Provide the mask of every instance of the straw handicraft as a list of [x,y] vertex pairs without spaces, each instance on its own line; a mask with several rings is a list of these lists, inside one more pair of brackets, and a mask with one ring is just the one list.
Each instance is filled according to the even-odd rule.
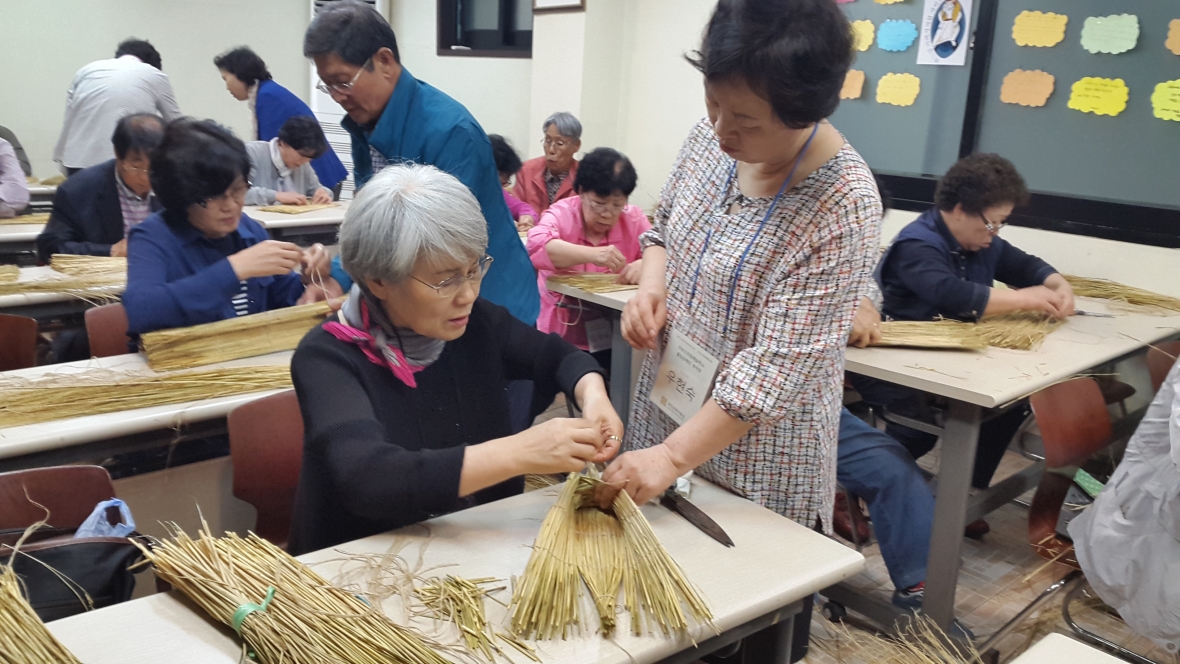
[[887,321],[880,324],[881,338],[871,345],[876,346],[945,349],[956,349],[979,350],[985,349],[988,345],[981,336],[975,325],[952,320],[940,320],[936,321]]
[[74,277],[108,277],[115,281],[125,281],[127,272],[127,259],[123,257],[95,256],[64,254],[53,254],[49,264],[54,271]]
[[12,549],[13,553],[8,564],[0,567],[0,662],[7,664],[42,664],[48,662],[59,664],[80,664],[79,660],[70,653],[47,629],[21,592],[21,582],[13,567],[17,551],[30,534],[46,524],[44,520],[31,526]]
[[327,302],[316,302],[184,328],[174,328],[148,333],[141,336],[141,344],[151,368],[161,371],[175,370],[294,349],[310,329],[324,320],[332,312]]
[[18,267],[14,265],[0,265],[0,283],[9,283],[17,281],[20,275],[20,271]]
[[549,282],[581,289],[588,292],[603,293],[637,289],[639,285],[615,283],[618,275],[611,273],[582,272],[557,275],[549,278]]
[[329,208],[338,206],[334,203],[327,204],[289,205],[270,205],[257,208],[258,212],[269,212],[293,215]]
[[981,320],[974,325],[986,343],[990,346],[1007,349],[1028,351],[1038,349],[1049,333],[1060,327],[1061,323],[1044,314],[1032,312],[1023,312],[990,317]]
[[1166,314],[1180,311],[1180,298],[1171,297],[1143,289],[1132,287],[1113,281],[1065,275],[1065,279],[1068,281],[1076,296],[1088,297],[1111,300],[1150,312]]
[[6,218],[0,218],[0,225],[43,225],[47,223],[51,213],[38,213],[36,214],[22,215]]
[[22,281],[0,279],[0,295],[58,293],[76,297],[85,301],[99,303],[118,299],[119,292],[126,285],[126,258],[61,255],[54,255],[51,259],[52,272]]
[[415,632],[396,624],[351,593],[333,585],[277,547],[251,533],[244,539],[233,534],[219,538],[212,537],[205,523],[195,540],[174,525],[172,539],[158,542],[150,549],[140,546],[158,576],[180,590],[216,620],[233,628],[244,641],[248,657],[262,663],[323,664],[346,662],[361,664],[448,664]]
[[708,606],[655,536],[644,516],[626,492],[619,492],[609,512],[586,504],[600,480],[582,475],[570,475],[556,502],[544,520],[525,571],[515,586],[511,619],[513,632],[525,638],[551,639],[564,638],[582,628],[581,601],[583,580],[591,595],[601,634],[608,637],[613,633],[620,586],[634,635],[659,632],[666,636],[687,634],[691,624],[706,624],[716,632]]
[[491,592],[504,589],[503,587],[487,588],[488,584],[499,583],[497,579],[489,577],[485,578],[467,579],[449,575],[444,578],[429,579],[415,590],[417,597],[431,612],[435,618],[452,622],[457,628],[465,646],[470,653],[483,655],[488,661],[495,661],[495,654],[507,658],[501,648],[497,645],[496,640],[506,643],[531,660],[539,662],[535,650],[514,635],[494,630],[487,619],[483,599]]
[[128,374],[99,369],[78,373],[58,373],[35,379],[10,377],[0,380],[0,426],[19,426],[47,421],[208,399],[247,393],[289,388],[291,383],[289,366],[283,365],[231,368],[169,373],[160,375]]

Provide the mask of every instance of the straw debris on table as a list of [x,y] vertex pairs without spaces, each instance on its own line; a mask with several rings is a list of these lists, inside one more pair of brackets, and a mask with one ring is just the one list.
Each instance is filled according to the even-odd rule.
[[20,271],[18,267],[14,265],[0,265],[0,283],[9,283],[17,281],[20,275]]
[[57,186],[61,184],[65,181],[66,177],[65,174],[59,174],[45,178],[40,180],[40,185],[51,186]]
[[22,582],[12,567],[21,546],[29,535],[47,523],[43,520],[31,525],[10,550],[13,554],[7,565],[0,566],[0,662],[7,664],[80,664],[79,660],[75,657],[49,632],[22,593]]
[[659,631],[665,636],[686,635],[691,624],[705,624],[715,630],[710,609],[654,534],[644,516],[625,491],[618,494],[609,512],[587,504],[600,480],[583,475],[571,474],[543,523],[525,571],[515,586],[511,619],[513,632],[525,638],[552,639],[565,637],[580,630],[585,621],[581,613],[582,582],[586,583],[595,607],[600,632],[609,637],[613,633],[620,586],[624,592],[624,606],[630,615],[632,632],[637,635]]
[[335,664],[346,662],[361,664],[447,664],[446,660],[413,631],[395,623],[351,593],[333,585],[277,547],[251,533],[244,539],[233,534],[218,538],[211,536],[205,523],[195,541],[174,525],[171,539],[158,542],[151,549],[141,547],[158,576],[180,590],[217,621],[235,628],[252,658],[264,664]]
[[1111,300],[1150,312],[1169,315],[1180,311],[1180,298],[1172,297],[1108,280],[1065,275],[1074,292],[1074,296],[1088,297]]
[[987,348],[988,344],[980,334],[975,325],[953,320],[939,320],[937,321],[885,321],[880,324],[881,338],[872,346],[942,349],[958,349],[979,350]]
[[916,615],[908,619],[900,619],[896,635],[888,636],[825,621],[827,636],[813,636],[812,641],[816,649],[838,662],[872,662],[876,664],[977,664],[983,661],[972,643],[957,643],[947,637],[934,621],[924,616]]
[[330,203],[327,204],[289,205],[274,205],[262,206],[256,209],[261,212],[270,212],[294,215],[333,207],[337,207],[337,203]]
[[113,280],[125,281],[127,272],[127,259],[123,257],[95,256],[64,254],[55,254],[51,256],[50,267],[57,272],[76,277],[109,277]]
[[975,325],[982,338],[989,346],[1017,350],[1036,350],[1050,333],[1061,325],[1061,321],[1055,320],[1044,314],[1032,312],[1022,312],[989,317],[982,319]]
[[550,282],[568,286],[595,293],[603,293],[637,289],[639,285],[616,283],[617,274],[607,273],[582,272],[556,275],[549,278]]
[[166,329],[141,335],[141,345],[152,368],[161,371],[188,368],[294,349],[310,329],[322,322],[332,312],[328,302],[317,302],[243,316],[191,327]]
[[488,621],[484,607],[484,598],[490,593],[504,588],[486,588],[488,584],[499,583],[497,579],[491,577],[474,579],[449,576],[430,579],[415,589],[415,593],[435,618],[452,622],[457,628],[467,650],[473,654],[482,654],[488,661],[495,661],[495,655],[506,656],[496,641],[498,640],[509,645],[531,660],[540,662],[534,649],[512,634],[496,631]]
[[222,397],[246,393],[288,388],[292,385],[288,365],[229,368],[169,373],[157,375],[129,374],[100,369],[76,373],[51,373],[36,379],[10,377],[0,379],[0,426],[6,427],[33,424],[40,422]]
[[47,223],[51,213],[35,213],[37,214],[20,215],[7,218],[0,218],[0,225],[43,225]]

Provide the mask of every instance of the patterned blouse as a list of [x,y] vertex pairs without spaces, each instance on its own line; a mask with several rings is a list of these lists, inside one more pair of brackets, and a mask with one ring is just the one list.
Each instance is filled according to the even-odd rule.
[[[678,329],[708,348],[711,344],[686,323],[695,274],[700,270],[690,315],[720,335],[726,326],[726,310],[738,263],[749,246],[733,295],[720,370],[712,396],[725,413],[755,426],[749,433],[698,468],[697,474],[810,528],[820,521],[829,532],[834,499],[838,426],[841,407],[844,352],[857,300],[878,256],[882,208],[874,177],[858,153],[849,145],[782,196],[758,238],[750,245],[773,199],[741,196],[735,177],[725,191],[734,160],[721,152],[709,122],[701,121],[687,137],[664,188],[649,232],[640,237],[643,246],[667,247],[668,329]],[[627,436],[628,449],[645,448],[664,442],[677,425],[648,399],[660,358],[648,352],[638,384]],[[734,214],[720,214],[736,203],[741,208]],[[705,242],[711,228],[712,236],[706,253]]]

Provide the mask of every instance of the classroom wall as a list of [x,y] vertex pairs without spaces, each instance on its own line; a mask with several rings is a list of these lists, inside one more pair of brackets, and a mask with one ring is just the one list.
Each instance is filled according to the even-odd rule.
[[75,72],[90,61],[112,57],[118,43],[131,35],[151,41],[161,53],[164,72],[169,75],[182,112],[200,118],[212,118],[232,128],[241,137],[248,138],[252,125],[246,104],[233,99],[225,89],[211,58],[230,47],[248,44],[265,59],[274,79],[306,100],[309,87],[309,66],[301,54],[302,38],[311,14],[307,0],[56,0],[49,4],[2,0],[0,49],[0,124],[14,130],[28,154],[36,175],[43,178],[58,173],[51,154],[60,132],[67,90]]

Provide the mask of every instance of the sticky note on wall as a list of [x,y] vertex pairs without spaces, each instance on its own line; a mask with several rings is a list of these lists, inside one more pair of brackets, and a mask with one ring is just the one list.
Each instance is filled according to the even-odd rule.
[[917,27],[911,20],[886,20],[877,28],[877,43],[880,48],[887,51],[896,52],[904,51],[917,40],[918,32]]
[[899,3],[905,0],[873,0],[878,4],[886,5]]
[[1172,80],[1157,84],[1151,97],[1154,117],[1161,119],[1180,122],[1180,80]]
[[1040,70],[1027,71],[1018,69],[1006,75],[1003,81],[1000,94],[1001,101],[1005,103],[1014,104],[1031,107],[1043,107],[1054,90],[1055,82],[1055,76]]
[[855,46],[858,51],[867,51],[873,43],[875,30],[874,25],[871,20],[857,20],[852,23],[855,39]]
[[888,73],[880,79],[877,85],[876,99],[878,103],[890,104],[904,107],[913,105],[920,91],[920,79],[912,74],[904,73]]
[[1168,35],[1164,46],[1171,52],[1176,55],[1180,55],[1180,19],[1170,21]]
[[1129,89],[1122,79],[1113,79],[1090,77],[1085,77],[1072,84],[1068,107],[1075,110],[1101,115],[1116,116],[1125,110],[1129,96]]
[[1140,31],[1138,18],[1134,15],[1123,14],[1101,17],[1089,17],[1085,19],[1081,34],[1081,43],[1084,49],[1092,53],[1098,53],[1119,54],[1133,49],[1137,42]]
[[1012,30],[1013,39],[1018,45],[1034,47],[1051,47],[1064,40],[1068,20],[1068,16],[1060,14],[1026,10],[1021,12],[1015,19]]
[[865,79],[865,73],[860,70],[849,70],[847,74],[842,88],[840,94],[840,99],[858,99],[862,96]]

